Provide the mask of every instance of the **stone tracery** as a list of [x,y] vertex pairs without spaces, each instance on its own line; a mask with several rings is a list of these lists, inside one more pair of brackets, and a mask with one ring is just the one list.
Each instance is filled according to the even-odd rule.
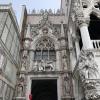
[[41,49],[45,49],[43,50],[48,49],[55,49],[54,43],[48,38],[46,37],[44,38],[37,43],[36,48],[37,50]]

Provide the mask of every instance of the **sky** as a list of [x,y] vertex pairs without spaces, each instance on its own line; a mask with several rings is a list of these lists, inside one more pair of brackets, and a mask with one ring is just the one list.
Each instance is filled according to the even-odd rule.
[[34,10],[34,7],[37,11],[41,9],[50,9],[50,7],[53,11],[55,9],[56,10],[60,8],[60,6],[61,0],[0,0],[0,4],[3,4],[12,3],[13,8],[19,24],[21,14],[22,6],[22,5],[26,5],[28,13],[29,12],[31,12],[33,8]]

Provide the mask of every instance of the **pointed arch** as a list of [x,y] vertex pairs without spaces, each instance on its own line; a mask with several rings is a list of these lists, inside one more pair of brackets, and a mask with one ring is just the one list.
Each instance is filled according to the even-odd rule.
[[45,38],[49,39],[49,40],[53,42],[51,43],[54,43],[55,50],[59,49],[60,47],[59,41],[57,40],[58,39],[53,36],[48,37],[50,36],[39,36],[41,35],[38,36],[33,40],[31,49],[34,50],[36,49],[36,46],[38,42]]
[[96,13],[92,12],[90,15],[90,21],[88,29],[89,29],[90,38],[93,40],[97,40],[100,39],[100,20],[97,16]]

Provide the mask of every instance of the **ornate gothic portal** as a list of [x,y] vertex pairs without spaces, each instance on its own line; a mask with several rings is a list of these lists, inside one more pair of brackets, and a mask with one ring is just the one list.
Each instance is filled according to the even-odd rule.
[[[26,98],[26,100],[29,100],[32,96],[32,100],[59,100],[63,99],[65,100],[69,100],[73,99],[73,92],[72,77],[72,73],[69,66],[69,51],[67,47],[68,44],[65,32],[66,32],[67,26],[64,20],[65,20],[64,14],[60,15],[61,14],[56,14],[56,16],[53,14],[51,14],[46,11],[46,12],[37,16],[34,14],[33,13],[33,17],[34,21],[28,21],[25,26],[24,36],[23,41],[22,58],[22,67],[20,73],[21,74],[18,74],[18,82],[16,89],[17,89],[16,93],[16,97],[21,99],[21,100]],[[53,20],[57,17],[58,21],[57,22]],[[38,20],[34,19],[34,18],[38,18]]]

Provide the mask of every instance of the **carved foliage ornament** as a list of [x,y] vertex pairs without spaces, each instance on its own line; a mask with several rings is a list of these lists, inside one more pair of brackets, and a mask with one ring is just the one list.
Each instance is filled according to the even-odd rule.
[[82,84],[84,88],[85,92],[85,96],[87,100],[99,100],[100,98],[100,92],[99,94],[100,90],[98,93],[98,88],[100,88],[100,79],[98,82],[97,78],[98,72],[98,67],[95,61],[94,60],[94,56],[93,52],[89,51],[84,51],[82,50],[81,54],[78,61],[78,69],[79,75],[82,81]]
[[96,78],[98,74],[98,67],[95,61],[94,60],[94,56],[92,52],[88,51],[84,51],[82,50],[81,54],[78,61],[78,67],[79,73],[83,81],[85,79],[90,79],[94,77]]
[[19,74],[17,77],[17,82],[16,89],[16,93],[15,93],[17,97],[21,97],[24,96],[24,92],[26,92],[24,90],[25,86],[24,88],[25,84],[25,75],[23,74]]
[[[100,89],[99,91],[100,87],[100,81],[94,80],[87,80],[88,82],[89,83],[85,82],[88,83],[84,85],[85,91],[85,98],[88,100],[100,100]],[[99,86],[99,88],[96,87]]]
[[74,15],[75,13],[75,17],[78,25],[82,25],[81,24],[86,22],[85,18],[84,17],[82,8],[80,3],[76,2],[74,4],[73,11]]
[[31,27],[31,34],[33,38],[38,35],[39,35],[39,31],[42,30],[43,35],[47,35],[48,32],[49,34],[49,29],[53,30],[52,31],[52,34],[56,36],[57,38],[60,32],[60,27],[59,26],[55,26],[49,21],[48,17],[48,13],[46,12],[47,13],[43,13],[42,19],[39,23],[38,25],[32,26]]

